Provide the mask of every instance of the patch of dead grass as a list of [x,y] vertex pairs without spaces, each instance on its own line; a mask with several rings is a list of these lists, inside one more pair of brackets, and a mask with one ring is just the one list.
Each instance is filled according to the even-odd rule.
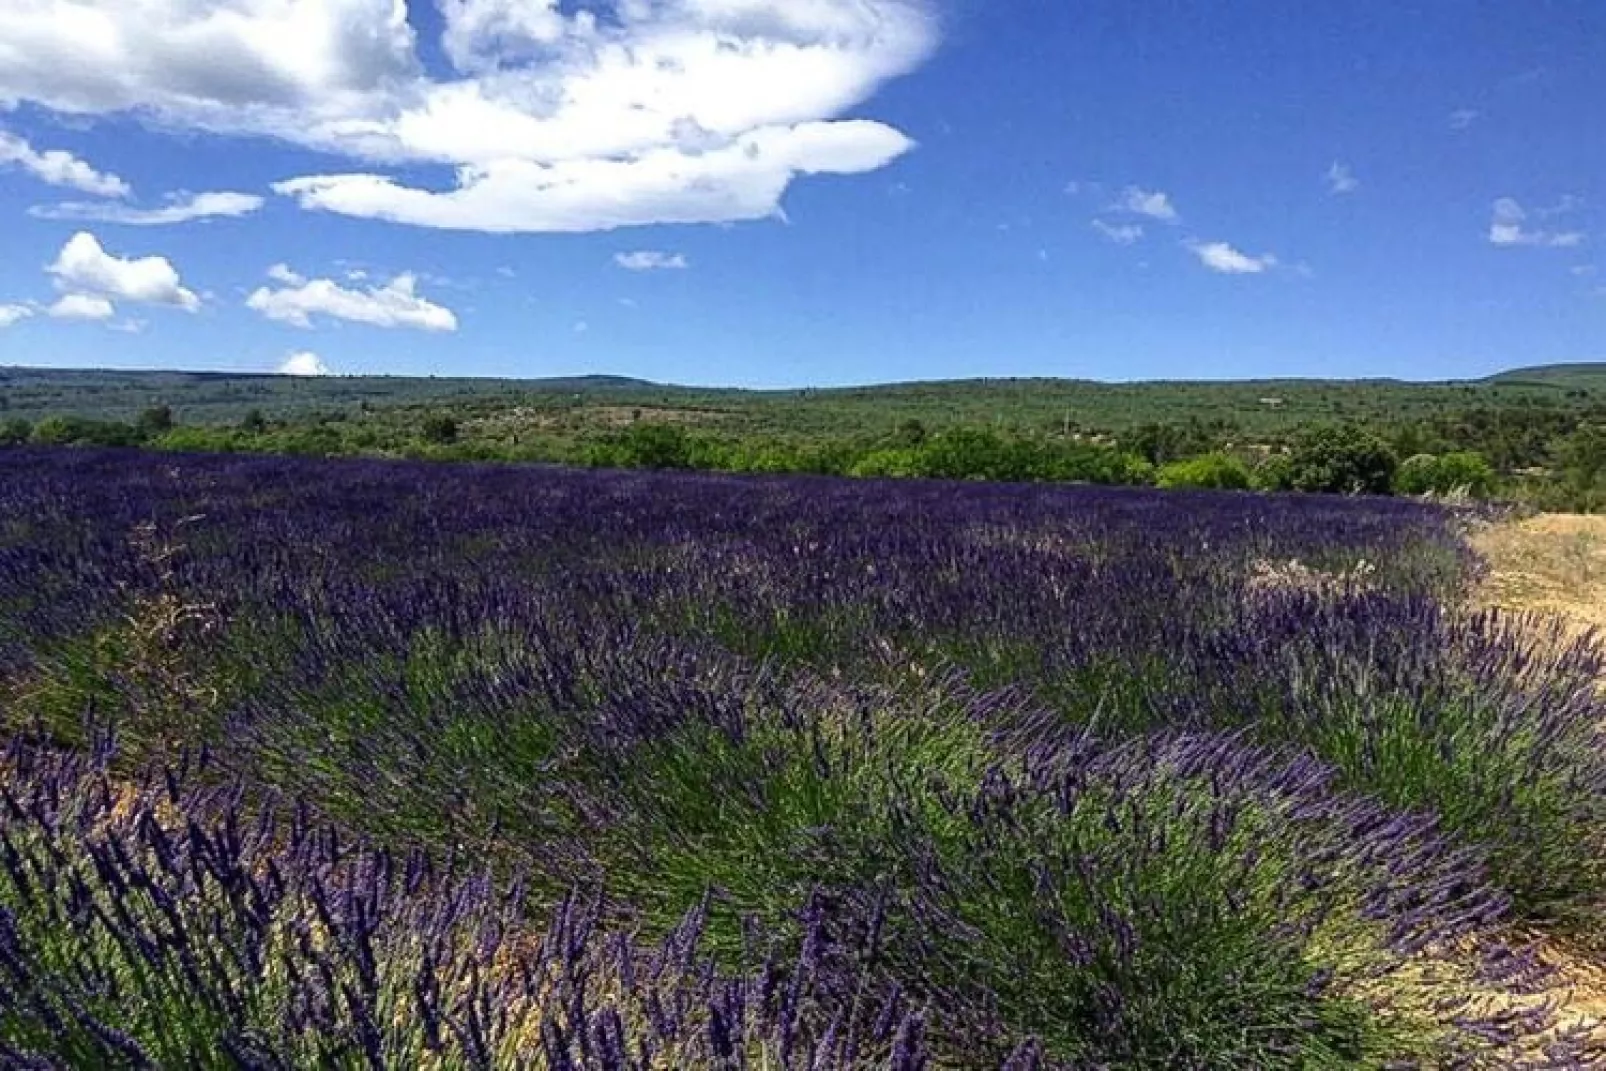
[[1606,517],[1555,514],[1486,526],[1473,534],[1472,544],[1490,567],[1478,597],[1484,604],[1504,608],[1565,614],[1583,625],[1606,629]]

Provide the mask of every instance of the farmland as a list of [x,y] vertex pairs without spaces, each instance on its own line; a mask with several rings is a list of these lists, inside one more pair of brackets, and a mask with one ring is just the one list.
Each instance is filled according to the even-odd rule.
[[1473,600],[1482,569],[1458,512],[1405,499],[516,467],[17,447],[0,454],[0,1062],[17,1066],[1315,1068],[1593,1066],[1606,1052],[1563,967],[1599,961],[1606,899],[1606,648],[1562,622]]

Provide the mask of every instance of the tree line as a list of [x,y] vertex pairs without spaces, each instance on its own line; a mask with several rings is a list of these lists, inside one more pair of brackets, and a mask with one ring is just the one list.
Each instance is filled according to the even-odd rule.
[[166,405],[150,407],[131,422],[68,416],[0,421],[0,445],[69,445],[336,456],[355,455],[491,461],[548,462],[607,467],[833,475],[866,478],[924,478],[1146,485],[1172,489],[1253,490],[1516,498],[1553,511],[1606,509],[1606,414],[1568,413],[1526,407],[1445,414],[1431,421],[1379,427],[1350,423],[1312,426],[1273,442],[1246,443],[1231,421],[1148,423],[1113,435],[1030,433],[964,425],[929,429],[919,419],[906,419],[880,435],[802,437],[690,429],[637,412],[629,425],[581,436],[497,438],[444,409],[398,409],[372,420],[340,411],[271,421],[255,409],[233,425],[183,425]]

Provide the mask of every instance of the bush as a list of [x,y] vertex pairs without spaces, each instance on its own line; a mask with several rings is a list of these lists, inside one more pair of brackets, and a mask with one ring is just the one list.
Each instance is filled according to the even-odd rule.
[[164,404],[148,408],[141,413],[138,419],[137,426],[140,432],[147,437],[159,435],[171,430],[175,425],[175,420],[172,409]]
[[588,461],[595,466],[658,469],[686,469],[692,467],[690,439],[683,429],[665,424],[645,423],[634,425],[599,444],[588,454]]
[[1293,466],[1291,457],[1285,453],[1275,453],[1267,456],[1258,464],[1252,474],[1253,487],[1258,490],[1273,492],[1284,492],[1292,490]]
[[1245,490],[1251,487],[1251,474],[1245,465],[1237,459],[1221,453],[1211,453],[1185,461],[1174,462],[1159,468],[1156,479],[1157,486],[1164,489],[1194,489]]
[[950,479],[980,479],[1001,481],[1025,478],[1019,472],[1007,444],[993,431],[967,428],[953,428],[927,440],[920,450],[918,475]]
[[0,424],[0,446],[12,446],[21,445],[29,441],[33,430],[32,426],[28,421],[21,419],[11,419]]
[[123,447],[136,445],[141,437],[134,427],[120,422],[92,420],[73,416],[52,416],[42,420],[32,428],[31,441],[40,445],[73,445]]
[[1294,491],[1341,494],[1387,494],[1392,493],[1398,462],[1390,447],[1375,435],[1355,425],[1324,427],[1302,434],[1290,455],[1289,484]]
[[850,468],[849,475],[861,478],[906,478],[918,475],[920,461],[918,450],[903,448],[887,448],[873,451],[859,458]]
[[436,444],[454,444],[459,438],[459,426],[456,420],[450,416],[442,414],[432,414],[423,421],[421,433],[425,441]]
[[1487,498],[1494,489],[1495,473],[1485,458],[1476,452],[1465,451],[1446,454],[1440,457],[1429,454],[1418,454],[1407,459],[1400,467],[1396,481],[1397,490],[1403,494],[1412,495],[1465,493],[1476,498]]

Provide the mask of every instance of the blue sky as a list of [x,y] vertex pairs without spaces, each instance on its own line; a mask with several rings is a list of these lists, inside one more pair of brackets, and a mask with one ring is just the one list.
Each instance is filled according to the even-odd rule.
[[1597,0],[1291,5],[1282,0],[1190,5],[1170,0],[37,0],[0,9],[0,364],[518,376],[612,373],[685,383],[773,386],[984,376],[1065,376],[1109,379],[1383,375],[1422,379],[1476,376],[1519,364],[1606,359],[1606,7]]

